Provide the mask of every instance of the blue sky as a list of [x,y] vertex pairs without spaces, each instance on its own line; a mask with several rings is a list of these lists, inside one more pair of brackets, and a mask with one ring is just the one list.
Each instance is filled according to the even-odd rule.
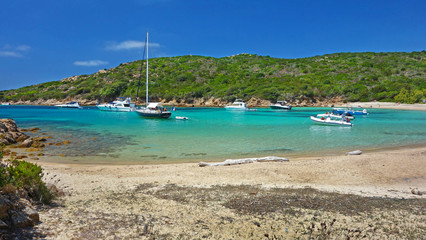
[[71,76],[94,73],[100,69],[111,68],[123,63],[141,59],[146,32],[150,32],[150,58],[186,55],[199,55],[217,57],[223,57],[241,53],[249,53],[281,58],[299,58],[338,52],[366,52],[421,51],[426,49],[426,1],[420,0],[383,1],[379,0],[310,0],[243,0],[51,0],[3,0],[0,4],[0,90],[12,89],[44,82],[60,80]]

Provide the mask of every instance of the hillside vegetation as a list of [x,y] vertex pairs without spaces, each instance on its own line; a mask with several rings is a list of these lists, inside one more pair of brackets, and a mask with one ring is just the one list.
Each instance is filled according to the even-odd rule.
[[[169,101],[174,100],[188,103],[201,98],[208,99],[212,97],[226,101],[232,101],[235,97],[247,99],[254,97],[261,99],[273,101],[284,99],[290,101],[300,98],[325,101],[329,99],[338,97],[345,101],[379,101],[412,103],[419,102],[426,97],[426,51],[408,53],[404,52],[375,53],[371,52],[359,53],[338,53],[299,59],[285,59],[247,54],[243,54],[220,58],[197,56],[189,56],[169,57],[150,59],[149,66],[150,81],[149,90],[150,99],[154,101],[162,100]],[[141,68],[142,60],[121,64],[115,68],[102,70],[94,74],[76,76],[61,80],[0,92],[0,101],[29,101],[54,99],[59,100],[67,99],[74,100],[110,101],[119,96],[136,96],[139,77],[142,73],[139,95],[141,99],[145,99],[145,67]]]

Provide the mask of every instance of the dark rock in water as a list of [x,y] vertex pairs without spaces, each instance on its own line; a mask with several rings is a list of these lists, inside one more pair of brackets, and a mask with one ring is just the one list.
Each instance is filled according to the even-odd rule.
[[18,146],[18,147],[23,148],[27,148],[32,146],[34,142],[31,138],[29,138],[27,139]]

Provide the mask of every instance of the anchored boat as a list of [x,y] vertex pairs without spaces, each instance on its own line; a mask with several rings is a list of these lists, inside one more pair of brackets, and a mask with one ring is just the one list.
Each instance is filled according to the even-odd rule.
[[348,113],[352,115],[368,115],[368,111],[365,109],[361,110],[363,111],[355,110],[351,109],[353,108],[333,108],[333,111],[331,111],[335,114],[339,114],[340,115],[346,113]]
[[269,106],[272,109],[290,110],[292,109],[292,106],[290,105],[285,101],[276,101],[278,102],[274,104]]
[[55,107],[66,108],[83,108],[78,104],[80,103],[76,102],[72,101],[73,102],[67,102],[69,103],[55,105]]
[[241,99],[236,99],[231,105],[225,106],[225,109],[230,110],[248,110],[247,104]]
[[148,48],[148,34],[147,32],[146,42],[145,46],[146,46],[147,59],[146,70],[146,102],[147,106],[139,109],[136,109],[136,112],[141,116],[147,118],[168,118],[171,116],[171,112],[166,109],[168,108],[163,107],[161,103],[157,102],[155,102],[149,103],[148,84],[148,80],[149,76],[148,71],[149,67]]
[[102,104],[97,105],[98,109],[102,110],[103,111],[107,111],[124,112],[128,112],[135,111],[135,104],[133,103],[131,103],[131,98],[129,97],[125,98],[123,97],[119,97],[118,99],[110,103]]
[[334,125],[349,126],[353,126],[349,119],[345,118],[339,119],[336,120],[328,117],[327,118],[323,117],[319,118],[312,116],[309,118],[314,122],[318,124],[327,125]]

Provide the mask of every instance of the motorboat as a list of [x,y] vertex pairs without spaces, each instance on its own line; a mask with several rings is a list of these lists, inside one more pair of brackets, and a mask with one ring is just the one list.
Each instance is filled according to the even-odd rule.
[[176,116],[175,119],[180,120],[187,120],[190,118],[183,116]]
[[78,102],[70,101],[72,102],[67,102],[69,103],[55,105],[55,107],[66,108],[82,108],[79,104]]
[[171,116],[171,112],[166,109],[168,108],[163,107],[161,103],[157,102],[150,102],[147,107],[136,109],[136,111],[140,116],[148,118],[168,118]]
[[125,97],[120,97],[116,100],[110,103],[102,104],[98,104],[97,106],[99,110],[105,111],[124,112],[130,112],[135,111],[135,104],[133,103],[131,103],[131,99],[130,97],[124,98]]
[[351,115],[368,115],[368,111],[365,109],[361,110],[363,111],[358,110],[354,110],[351,108],[333,108],[332,112],[335,114],[339,114],[340,115],[345,113],[349,113]]
[[319,118],[312,116],[309,118],[314,122],[318,124],[327,125],[334,125],[349,126],[353,126],[349,119],[345,118],[340,119],[336,120],[331,118],[327,118],[323,117]]
[[275,104],[268,106],[272,109],[290,110],[291,110],[292,106],[290,105],[285,101],[277,101]]
[[1,103],[2,106],[9,106],[11,104],[8,102],[4,102],[6,103]]
[[335,114],[331,112],[327,112],[324,114],[317,114],[317,117],[320,117],[336,119],[341,119],[345,117],[352,120],[356,118],[348,113],[344,113],[340,115],[339,114]]
[[225,109],[232,110],[248,110],[247,104],[241,99],[236,99],[231,105],[225,106]]

